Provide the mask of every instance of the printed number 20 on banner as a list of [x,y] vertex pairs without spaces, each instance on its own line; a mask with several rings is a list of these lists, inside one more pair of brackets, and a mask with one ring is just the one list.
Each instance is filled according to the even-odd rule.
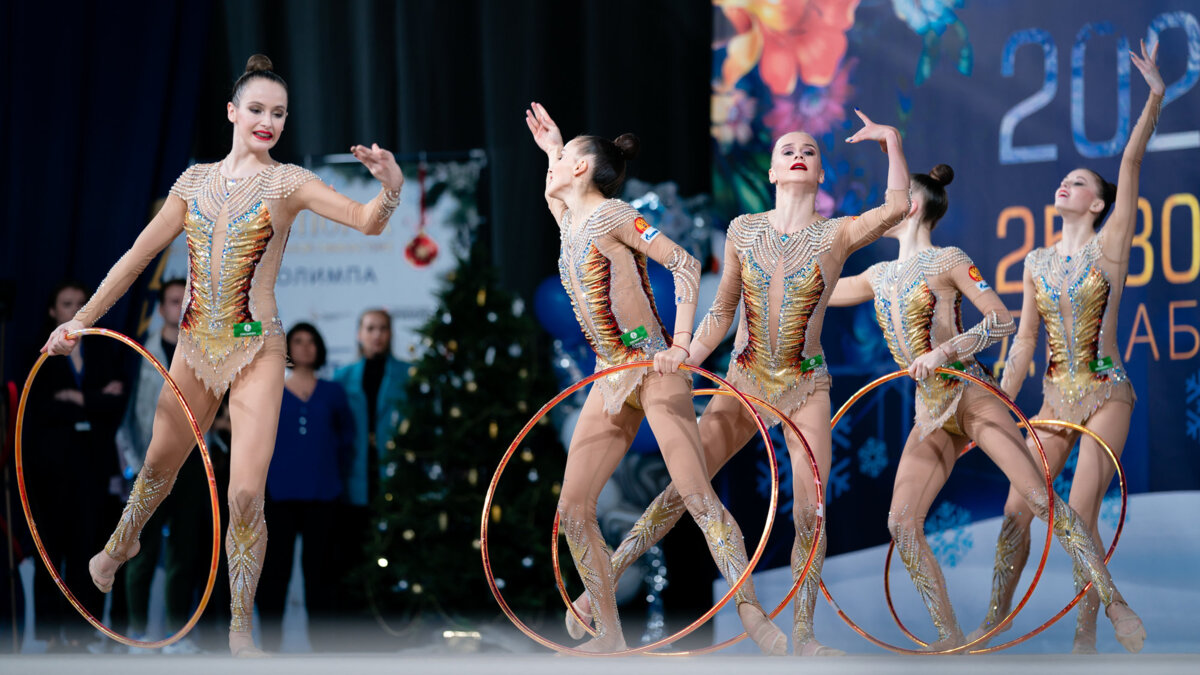
[[[1003,164],[1014,164],[1055,161],[1058,157],[1058,144],[1014,146],[1013,139],[1017,125],[1048,105],[1056,97],[1058,86],[1058,50],[1050,32],[1034,27],[1013,33],[1004,46],[1001,61],[1001,74],[1005,77],[1014,77],[1016,53],[1021,46],[1031,44],[1041,46],[1044,58],[1044,79],[1040,90],[1013,106],[1001,119],[999,138],[999,161]],[[1086,47],[1092,38],[1113,35],[1114,29],[1109,21],[1085,24],[1077,34],[1071,53],[1071,127],[1075,147],[1081,156],[1089,158],[1110,157],[1122,153],[1130,132],[1130,60],[1126,57],[1131,45],[1126,36],[1119,36],[1117,42],[1117,127],[1112,137],[1106,140],[1094,141],[1088,138],[1085,131],[1084,70]],[[1161,34],[1170,29],[1184,30],[1187,38],[1186,70],[1178,80],[1167,85],[1163,104],[1165,121],[1167,107],[1200,81],[1200,21],[1188,11],[1160,13],[1149,25],[1146,38],[1147,46],[1157,43]],[[1200,129],[1177,132],[1156,134],[1147,147],[1149,151],[1166,151],[1200,147]]]

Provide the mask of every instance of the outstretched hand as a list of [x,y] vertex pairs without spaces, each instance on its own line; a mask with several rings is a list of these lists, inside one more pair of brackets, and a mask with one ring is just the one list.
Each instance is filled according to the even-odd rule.
[[1156,42],[1152,48],[1148,51],[1144,40],[1140,40],[1141,56],[1130,50],[1131,60],[1142,74],[1153,93],[1162,96],[1165,91],[1165,84],[1158,70],[1156,63],[1157,54],[1160,43]]
[[385,188],[391,191],[399,191],[404,183],[404,176],[392,152],[379,147],[377,143],[370,146],[355,145],[350,148],[351,153],[369,170],[372,175],[383,184]]
[[891,126],[874,123],[869,117],[856,108],[855,112],[863,122],[865,126],[853,135],[845,140],[849,143],[855,143],[866,140],[874,140],[879,142],[882,151],[887,154],[887,143],[888,139],[894,136],[898,138],[899,134],[898,130]]
[[530,108],[526,110],[526,122],[539,148],[544,152],[555,155],[563,146],[562,136],[558,127],[541,104],[531,101]]
[[40,351],[52,355],[63,355],[70,354],[78,344],[78,338],[68,339],[67,334],[85,328],[84,324],[77,320],[73,319],[58,326],[50,335]]

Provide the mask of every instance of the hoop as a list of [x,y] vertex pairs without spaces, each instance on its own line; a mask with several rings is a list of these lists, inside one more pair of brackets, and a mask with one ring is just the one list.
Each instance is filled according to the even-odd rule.
[[[1005,618],[981,636],[962,645],[948,649],[931,651],[910,649],[896,646],[875,637],[857,625],[839,606],[822,581],[820,587],[826,599],[832,605],[839,617],[861,636],[879,647],[901,654],[926,655],[952,654],[968,651],[972,646],[988,641],[1008,625],[1028,601],[1040,580],[1048,557],[1054,529],[1054,499],[1053,480],[1040,438],[1031,429],[1031,435],[1039,454],[1046,483],[1048,511],[1048,526],[1045,543],[1039,565],[1026,593]],[[1018,418],[1024,426],[1029,427],[1029,421],[1016,405],[999,389],[990,383],[967,372],[939,367],[933,372],[970,381],[1001,400]],[[857,391],[837,412],[831,420],[831,427],[836,425],[851,406],[872,390],[889,381],[909,376],[908,370],[898,370],[874,380]]]
[[136,341],[118,332],[100,328],[84,328],[68,333],[67,339],[77,339],[86,335],[96,335],[112,338],[129,346],[150,363],[161,374],[179,402],[191,426],[201,454],[208,480],[213,526],[213,543],[208,580],[196,610],[180,630],[162,640],[146,641],[132,639],[109,628],[82,606],[67,586],[51,562],[42,542],[30,508],[24,477],[22,433],[27,400],[34,378],[50,354],[44,352],[34,364],[27,378],[21,395],[16,419],[15,462],[17,479],[22,507],[37,550],[50,576],[71,605],[94,627],[109,638],[128,646],[151,649],[166,646],[183,638],[196,624],[207,604],[214,586],[219,561],[220,543],[220,520],[215,477],[207,446],[195,417],[177,385],[157,359]]
[[484,501],[481,522],[480,546],[485,575],[492,593],[505,614],[516,627],[537,643],[561,653],[582,656],[626,656],[651,651],[688,635],[706,622],[732,598],[750,576],[764,549],[768,540],[778,500],[778,476],[773,447],[764,423],[748,399],[720,377],[704,369],[682,364],[680,369],[696,373],[732,391],[750,412],[760,433],[766,442],[772,476],[771,500],[766,523],[757,548],[739,579],[721,599],[709,611],[677,633],[648,644],[616,652],[602,653],[587,652],[556,643],[535,632],[521,621],[509,606],[497,586],[490,562],[488,543],[488,526],[492,502],[502,473],[520,443],[536,423],[561,401],[591,382],[615,373],[635,368],[653,368],[653,361],[638,361],[615,366],[599,371],[568,387],[543,406],[524,426],[501,459],[489,485]]
[[[1106,441],[1093,431],[1081,425],[1063,420],[1050,419],[1046,420],[1036,419],[1029,422],[1036,427],[1065,427],[1088,435],[1098,443],[1114,464],[1121,492],[1121,508],[1114,536],[1103,562],[1108,563],[1114,553],[1122,531],[1126,515],[1127,501],[1127,484],[1124,469],[1118,457]],[[1084,596],[1093,584],[1089,581],[1065,607],[1036,629],[1018,638],[1003,644],[969,651],[970,654],[984,654],[1002,650],[1024,642],[1041,633],[1067,614]],[[888,607],[895,622],[902,632],[917,644],[927,647],[927,644],[910,632],[900,619],[893,605],[890,589],[890,564],[894,547],[894,540],[889,546],[885,562],[884,587]],[[971,443],[959,456],[967,453],[975,444]]]
[[[742,393],[746,399],[772,413],[790,428],[800,441],[808,456],[816,489],[817,499],[816,511],[817,515],[816,530],[820,531],[824,518],[824,493],[817,461],[804,435],[793,421],[772,405],[757,397]],[[596,636],[595,630],[585,621],[567,593],[563,582],[559,563],[558,532],[559,518],[555,517],[551,550],[556,583],[561,597],[577,622],[591,635]],[[816,550],[820,542],[819,538],[815,538],[809,550],[805,565],[790,591],[776,608],[766,616],[773,620],[787,605],[798,591],[814,561]],[[734,644],[748,637],[745,631],[720,643],[699,649],[673,652],[648,652],[646,656],[696,656],[715,652]],[[713,395],[736,396],[733,391],[724,389],[693,390],[693,395]]]

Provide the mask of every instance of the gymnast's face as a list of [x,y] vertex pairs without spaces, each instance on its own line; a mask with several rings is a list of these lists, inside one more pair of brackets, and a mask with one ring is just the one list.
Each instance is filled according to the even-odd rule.
[[581,154],[583,142],[578,139],[573,139],[563,147],[556,161],[551,165],[547,179],[546,194],[559,199],[564,197],[576,178],[586,179],[589,164],[587,156]]
[[227,117],[234,126],[234,138],[253,151],[268,151],[275,146],[284,129],[287,116],[287,91],[277,83],[258,76],[245,84],[241,91],[238,103],[227,103]]
[[1102,190],[1096,175],[1087,169],[1074,169],[1061,182],[1055,194],[1054,205],[1059,214],[1077,214],[1086,212],[1099,213],[1103,210],[1104,203],[1101,197]]
[[778,185],[796,184],[816,186],[824,180],[823,168],[817,143],[811,135],[803,132],[791,132],[779,138],[775,145],[768,177],[771,183]]

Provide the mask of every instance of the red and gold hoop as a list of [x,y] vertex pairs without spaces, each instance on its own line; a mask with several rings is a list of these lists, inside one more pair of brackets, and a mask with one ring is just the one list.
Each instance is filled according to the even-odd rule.
[[485,575],[492,593],[504,613],[516,627],[537,643],[561,653],[582,656],[625,656],[648,652],[680,639],[694,631],[710,619],[731,599],[750,576],[764,550],[770,534],[778,499],[778,475],[773,446],[765,425],[748,398],[718,376],[701,368],[685,365],[680,368],[700,375],[731,391],[743,404],[753,417],[756,425],[766,444],[772,478],[770,505],[762,537],[744,572],[726,594],[708,611],[698,619],[673,635],[648,644],[616,652],[604,653],[592,653],[562,645],[546,638],[523,623],[509,606],[498,588],[491,566],[488,545],[488,526],[493,499],[503,471],[521,442],[535,424],[564,399],[594,381],[615,373],[636,368],[653,368],[653,361],[639,361],[619,365],[599,371],[568,387],[543,406],[524,426],[501,459],[489,485],[484,501],[481,522],[480,546]]
[[[1034,427],[1064,427],[1089,436],[1099,444],[1113,463],[1119,483],[1121,495],[1121,504],[1119,516],[1114,536],[1104,559],[1106,565],[1113,555],[1123,529],[1127,508],[1127,484],[1124,470],[1119,458],[1108,443],[1096,433],[1082,425],[1062,420],[1050,419],[1046,420],[1036,419],[1029,422]],[[1066,606],[1047,621],[1032,631],[1014,640],[998,645],[969,651],[970,654],[983,654],[999,651],[1024,642],[1044,631],[1068,613],[1084,596],[1092,586],[1090,580]],[[894,548],[894,540],[889,546],[885,562],[884,587],[888,608],[895,622],[902,632],[914,642],[922,646],[927,646],[926,642],[915,636],[904,624],[899,617],[893,604],[890,589],[890,565]],[[963,450],[960,457],[976,445],[972,443]]]
[[[820,531],[824,517],[824,492],[817,461],[806,438],[795,423],[775,407],[760,398],[742,393],[744,397],[756,405],[763,408],[786,424],[800,441],[809,459],[817,497],[815,530]],[[551,551],[556,583],[561,597],[577,622],[590,634],[595,636],[596,632],[584,619],[567,594],[562,578],[559,562],[558,535],[559,520],[557,514],[554,523]],[[812,566],[820,538],[815,538],[809,550],[805,565],[788,593],[780,603],[767,615],[772,620],[784,609],[798,591]],[[648,652],[647,656],[694,656],[716,652],[749,637],[745,631],[738,635],[717,644],[700,649],[671,652]],[[694,391],[693,395],[713,395],[738,396],[730,389],[703,389]],[[769,521],[766,530],[769,534],[771,522]]]
[[201,454],[208,480],[213,525],[212,536],[212,552],[208,580],[198,606],[192,616],[178,632],[161,640],[153,641],[135,640],[117,632],[105,625],[85,608],[72,593],[51,562],[45,549],[30,509],[24,477],[22,435],[25,411],[30,390],[36,375],[50,354],[44,352],[32,367],[21,394],[16,420],[15,443],[15,467],[22,508],[36,547],[48,573],[69,602],[94,628],[112,639],[128,646],[151,649],[162,647],[181,640],[197,623],[209,600],[216,579],[220,548],[220,519],[216,483],[210,456],[201,430],[181,391],[163,366],[140,344],[119,332],[98,328],[85,328],[68,333],[68,339],[77,339],[88,334],[112,338],[129,346],[150,363],[161,374],[179,402],[192,428]]
[[[940,367],[934,373],[957,377],[978,385],[1003,402],[1018,418],[1024,427],[1029,428],[1040,458],[1046,483],[1048,510],[1048,526],[1044,548],[1037,569],[1026,593],[1007,616],[981,636],[962,645],[944,650],[918,650],[895,646],[877,638],[858,626],[840,607],[822,581],[821,590],[840,618],[861,636],[876,645],[893,652],[905,654],[924,655],[954,654],[969,651],[972,646],[988,641],[1006,627],[1026,604],[1034,591],[1044,571],[1053,536],[1054,520],[1054,502],[1053,479],[1041,441],[1031,427],[1029,421],[1016,405],[999,389],[990,383],[967,372]],[[837,412],[831,420],[831,427],[835,426],[854,403],[871,391],[889,381],[909,376],[908,370],[899,370],[892,373],[879,377],[858,390]]]

